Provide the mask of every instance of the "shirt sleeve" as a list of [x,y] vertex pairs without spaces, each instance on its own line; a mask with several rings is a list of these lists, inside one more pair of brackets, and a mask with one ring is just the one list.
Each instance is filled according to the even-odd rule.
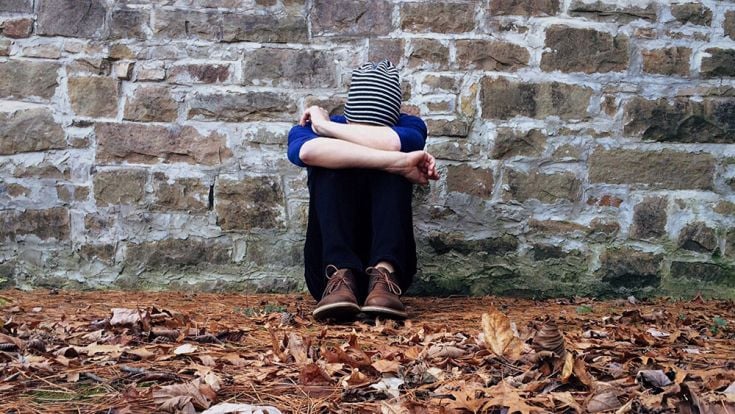
[[288,135],[288,142],[287,155],[289,160],[294,164],[300,167],[307,167],[300,159],[299,155],[302,145],[306,142],[317,137],[317,134],[312,131],[311,127],[311,123],[308,123],[304,126],[296,125],[291,128]]
[[401,114],[397,124],[391,128],[398,134],[400,140],[402,152],[408,152],[420,150],[424,148],[427,136],[427,128],[423,120],[419,117],[406,114]]

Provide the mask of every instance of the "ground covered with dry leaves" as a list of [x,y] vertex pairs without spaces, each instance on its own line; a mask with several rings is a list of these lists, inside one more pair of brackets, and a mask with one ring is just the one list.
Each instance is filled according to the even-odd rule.
[[275,413],[369,412],[402,413],[508,413],[569,412],[651,413],[666,412],[735,414],[735,307],[733,301],[678,301],[661,299],[646,303],[635,300],[597,301],[587,299],[534,301],[505,298],[405,298],[412,318],[402,323],[367,319],[341,324],[318,324],[310,316],[314,301],[303,295],[268,295],[248,296],[228,294],[33,291],[0,290],[0,413],[52,412],[121,413],[171,412],[242,413],[256,412]]

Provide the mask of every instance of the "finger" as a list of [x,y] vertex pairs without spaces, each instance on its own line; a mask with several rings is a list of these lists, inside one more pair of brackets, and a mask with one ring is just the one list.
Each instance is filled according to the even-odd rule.
[[307,122],[310,116],[310,108],[307,108],[303,113],[300,118],[299,123],[300,126],[305,126],[306,122]]

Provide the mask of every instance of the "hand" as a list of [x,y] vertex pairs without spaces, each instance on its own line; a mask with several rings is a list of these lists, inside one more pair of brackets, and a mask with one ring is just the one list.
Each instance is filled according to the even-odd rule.
[[435,158],[427,152],[423,151],[413,151],[415,152],[405,153],[405,157],[402,164],[395,168],[393,172],[400,174],[413,183],[423,185],[428,184],[429,180],[437,180],[439,175],[436,169]]
[[326,124],[330,122],[329,114],[326,110],[318,106],[314,105],[307,108],[301,116],[299,120],[299,126],[305,126],[307,122],[311,121],[311,127],[314,132],[319,135],[322,135],[323,129]]

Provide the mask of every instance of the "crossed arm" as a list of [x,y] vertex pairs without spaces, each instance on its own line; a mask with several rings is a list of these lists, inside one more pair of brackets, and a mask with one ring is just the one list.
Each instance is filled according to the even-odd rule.
[[341,124],[330,120],[327,111],[317,106],[311,106],[305,110],[299,121],[300,126],[305,126],[307,121],[311,121],[312,130],[319,136],[303,143],[298,156],[305,165],[336,169],[343,168],[372,168],[402,175],[412,182],[423,185],[438,178],[434,156],[424,151],[401,152],[401,143],[398,135],[392,128],[360,124]]

